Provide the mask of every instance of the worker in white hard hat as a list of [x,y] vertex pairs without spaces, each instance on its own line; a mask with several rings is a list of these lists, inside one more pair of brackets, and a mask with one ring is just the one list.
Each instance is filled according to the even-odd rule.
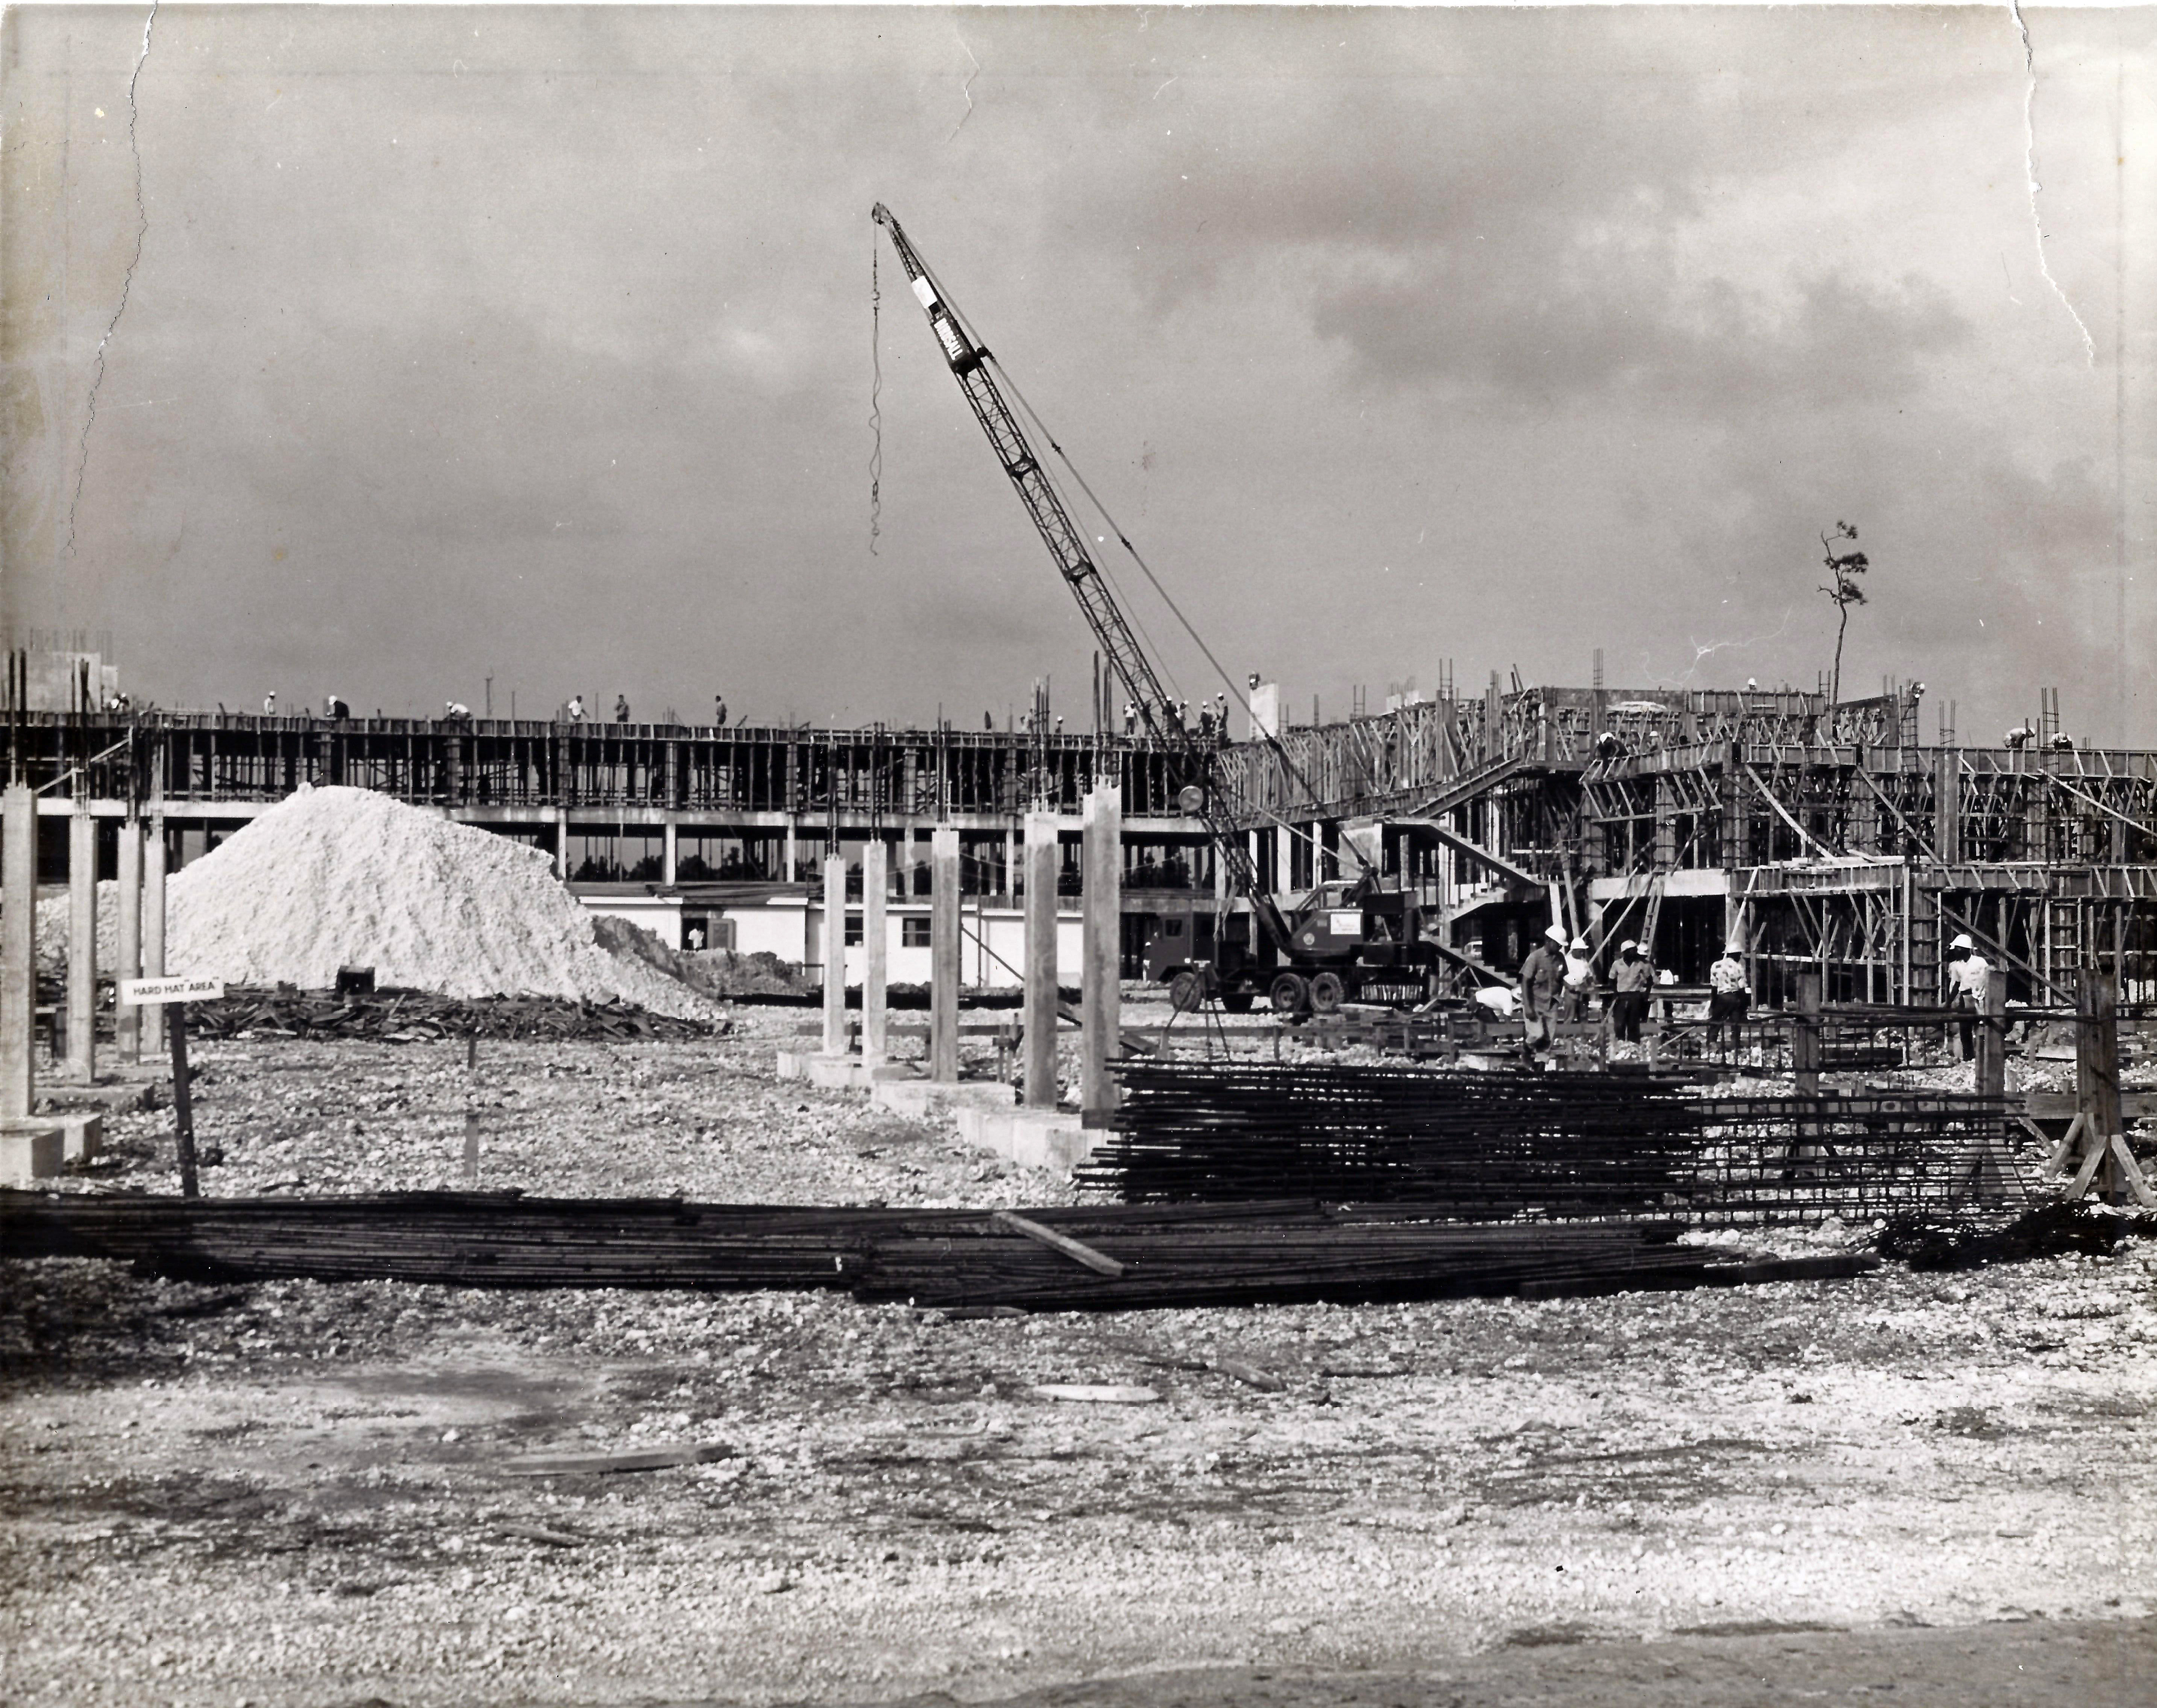
[[1591,948],[1585,936],[1576,936],[1568,947],[1565,955],[1563,1017],[1577,1022],[1587,1019],[1594,985],[1594,969]]
[[1552,1025],[1564,985],[1564,966],[1562,952],[1567,939],[1562,928],[1552,924],[1522,961],[1519,974],[1526,1047],[1531,1052],[1546,1050],[1552,1040]]
[[1614,992],[1610,1010],[1614,1041],[1638,1044],[1640,1041],[1640,1030],[1655,981],[1654,970],[1636,941],[1628,939],[1619,944],[1619,956],[1611,972]]
[[1975,1016],[1983,1011],[1992,969],[1968,933],[1955,936],[1950,946],[1948,968],[1949,1006],[1962,1016],[1959,1021],[1963,1060],[1970,1061],[1974,1058]]
[[1727,944],[1722,954],[1711,966],[1709,975],[1710,995],[1707,1018],[1707,1040],[1711,1047],[1719,1047],[1725,1023],[1729,1026],[1732,1047],[1735,1048],[1740,1040],[1739,1027],[1748,1014],[1751,993],[1742,957],[1743,944],[1734,940]]

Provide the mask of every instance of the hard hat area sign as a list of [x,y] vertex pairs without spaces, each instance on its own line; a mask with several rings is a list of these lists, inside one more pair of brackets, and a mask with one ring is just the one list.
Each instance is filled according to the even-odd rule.
[[177,1002],[219,1000],[224,995],[224,983],[219,979],[200,977],[166,977],[118,980],[118,1001],[125,1006],[147,1006]]

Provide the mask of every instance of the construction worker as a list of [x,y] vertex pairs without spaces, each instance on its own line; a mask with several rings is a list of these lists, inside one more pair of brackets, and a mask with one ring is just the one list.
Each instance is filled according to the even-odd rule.
[[276,713],[276,693],[274,690],[266,694],[263,702],[262,713],[265,717],[274,717]]
[[584,705],[580,695],[573,695],[567,703],[567,714],[569,722],[572,723],[581,723],[584,718]]
[[348,705],[338,696],[332,692],[325,695],[323,716],[327,720],[336,721],[347,719],[351,716]]
[[1562,951],[1567,941],[1562,929],[1552,924],[1523,960],[1519,975],[1526,1046],[1532,1052],[1547,1049],[1552,1041],[1552,1026],[1564,986],[1565,971]]
[[1741,956],[1742,944],[1734,941],[1727,944],[1721,957],[1712,965],[1709,974],[1710,996],[1707,1015],[1707,1040],[1711,1047],[1719,1047],[1725,1023],[1729,1024],[1731,1042],[1733,1050],[1739,1042],[1739,1027],[1749,1008],[1750,991]]
[[727,706],[723,696],[714,695],[714,728],[724,728],[727,723],[728,715]]
[[1638,1044],[1641,1042],[1641,1027],[1655,981],[1654,968],[1640,953],[1640,944],[1628,939],[1619,945],[1619,958],[1612,969],[1614,992],[1610,1011],[1614,1037],[1618,1042]]
[[445,718],[448,720],[469,720],[471,715],[469,707],[461,702],[452,700],[445,702]]
[[1575,937],[1567,949],[1564,963],[1563,1018],[1578,1022],[1588,1018],[1594,979],[1593,959],[1589,944],[1584,937]]
[[618,693],[615,711],[615,722],[618,724],[628,724],[631,721],[631,708],[625,695]]
[[1974,1060],[1975,1016],[1983,1011],[1991,973],[1990,963],[1979,953],[1971,936],[1964,933],[1952,941],[1949,969],[1949,1007],[1961,1016],[1959,1023],[1963,1060]]

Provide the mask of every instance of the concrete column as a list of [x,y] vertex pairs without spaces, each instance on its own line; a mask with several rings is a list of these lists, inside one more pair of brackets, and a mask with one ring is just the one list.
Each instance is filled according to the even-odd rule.
[[35,1096],[33,1034],[36,1000],[34,936],[35,918],[36,802],[27,785],[8,786],[0,809],[0,1118],[27,1118],[32,1114]]
[[845,987],[846,862],[842,856],[833,855],[826,857],[823,868],[823,1052],[827,1055],[843,1055],[847,1050]]
[[888,889],[888,846],[879,838],[873,838],[864,847],[862,866],[864,979],[862,1015],[862,1053],[865,1062],[882,1062],[887,1055]]
[[996,892],[1008,898],[1013,893],[1018,872],[1018,832],[1007,828],[1003,837],[1003,865]]
[[1057,817],[1053,814],[1029,812],[1025,819],[1024,970],[1024,1102],[1028,1107],[1053,1108],[1057,1102],[1056,1042],[1058,1006],[1056,950],[1058,851]]
[[664,886],[671,887],[677,882],[678,839],[678,826],[671,815],[663,823],[662,880]]
[[932,835],[930,1025],[929,1070],[932,1081],[954,1083],[959,1077],[958,1039],[958,1003],[960,959],[960,887],[959,832],[954,827],[938,827]]
[[566,808],[557,808],[554,815],[555,846],[554,867],[558,878],[566,882],[569,876],[568,862],[569,816]]
[[1083,1028],[1082,1108],[1088,1124],[1099,1124],[1116,1103],[1116,1085],[1109,1065],[1120,1054],[1121,821],[1120,790],[1112,785],[1091,790],[1085,798],[1084,824],[1084,943],[1081,999]]
[[67,984],[67,1073],[69,1078],[88,1084],[95,1078],[96,918],[96,824],[85,798],[79,798],[69,820],[69,934]]
[[[163,819],[152,817],[144,849],[142,886],[142,976],[159,978],[166,974],[167,851]],[[166,1041],[165,1011],[162,1004],[139,1009],[142,1051],[154,1059],[164,1050]]]
[[1285,823],[1274,826],[1274,862],[1275,878],[1274,887],[1277,893],[1294,888],[1295,855],[1295,833]]
[[[120,826],[117,871],[117,962],[113,970],[116,980],[139,976],[142,963],[142,821],[131,815]],[[125,1062],[140,1060],[141,1009],[116,1002],[116,1041],[117,1057]]]
[[797,821],[795,815],[790,813],[787,816],[785,827],[781,881],[790,883],[795,881],[795,864],[797,857]]

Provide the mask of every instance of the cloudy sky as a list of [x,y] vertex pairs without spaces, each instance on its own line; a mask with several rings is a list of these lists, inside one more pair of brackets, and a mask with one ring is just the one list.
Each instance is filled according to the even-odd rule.
[[[111,630],[128,682],[166,704],[345,697],[360,711],[423,712],[449,697],[543,713],[573,692],[703,716],[715,690],[751,718],[914,721],[1021,705],[1040,676],[1080,723],[1091,642],[883,250],[883,318],[872,346],[872,202],[885,201],[1225,663],[1279,677],[1301,716],[1439,673],[1585,683],[1598,646],[1614,686],[1815,682],[1834,644],[1817,534],[1851,521],[1874,566],[1844,666],[1847,692],[1918,677],[1983,740],[2057,684],[2072,732],[2157,745],[2156,642],[2153,12],[2028,10],[2035,98],[2015,20],[2004,8],[1403,12],[164,8],[142,55],[145,14],[121,8],[14,9],[5,20],[6,617]],[[1108,561],[1186,694],[1218,686],[1126,563]],[[882,505],[871,551],[872,383],[880,360]]]

